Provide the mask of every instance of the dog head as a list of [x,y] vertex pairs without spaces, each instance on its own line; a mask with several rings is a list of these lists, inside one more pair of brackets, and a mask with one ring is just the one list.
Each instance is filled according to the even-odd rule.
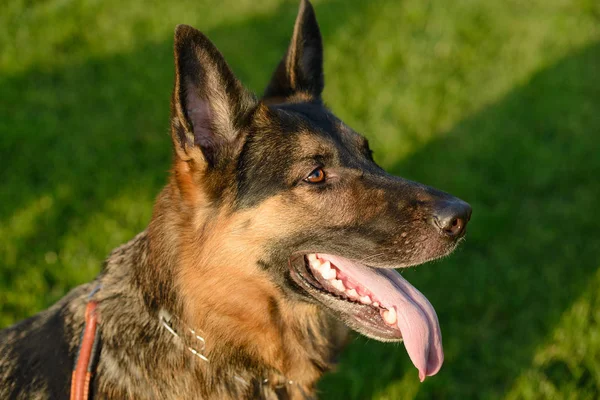
[[[324,87],[322,41],[313,8],[307,0],[302,2],[289,47],[261,99],[257,98],[238,81],[215,46],[200,32],[188,26],[178,26],[175,35],[175,85],[173,93],[171,127],[174,150],[173,179],[179,216],[181,262],[188,266],[179,273],[179,283],[190,292],[226,287],[229,298],[240,292],[270,293],[271,298],[285,298],[287,302],[311,303],[329,311],[358,332],[384,342],[404,339],[410,357],[420,372],[421,380],[439,371],[443,358],[437,315],[428,301],[393,269],[419,264],[450,254],[464,235],[472,211],[466,203],[441,191],[388,174],[374,162],[367,140],[336,117],[322,102],[321,93]],[[259,307],[245,295],[239,297],[244,308]]]

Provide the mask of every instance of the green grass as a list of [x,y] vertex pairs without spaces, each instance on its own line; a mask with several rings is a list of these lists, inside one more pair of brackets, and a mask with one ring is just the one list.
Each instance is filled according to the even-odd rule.
[[[596,399],[600,397],[600,230],[595,212],[600,193],[600,3],[594,0],[475,1],[413,0],[322,0],[315,3],[325,42],[326,101],[341,118],[371,139],[377,160],[390,171],[446,190],[472,203],[474,213],[466,243],[451,258],[403,273],[428,296],[439,314],[447,360],[441,372],[421,385],[402,345],[385,345],[357,337],[343,357],[338,371],[326,377],[320,387],[324,399]],[[169,166],[168,105],[172,81],[172,31],[177,23],[188,23],[204,31],[221,49],[240,78],[255,91],[261,91],[286,46],[296,11],[296,3],[275,1],[163,2],[102,0],[8,0],[0,8],[0,327],[46,308],[72,287],[94,277],[108,252],[147,226],[154,197],[165,180]]]

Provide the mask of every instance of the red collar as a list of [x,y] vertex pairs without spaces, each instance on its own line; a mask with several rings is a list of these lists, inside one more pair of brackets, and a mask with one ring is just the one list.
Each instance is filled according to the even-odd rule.
[[85,320],[81,338],[82,337],[75,364],[72,374],[70,400],[85,400],[89,399],[90,382],[95,366],[95,362],[100,336],[97,327],[98,318],[97,307],[98,302],[89,300],[87,304],[85,312]]

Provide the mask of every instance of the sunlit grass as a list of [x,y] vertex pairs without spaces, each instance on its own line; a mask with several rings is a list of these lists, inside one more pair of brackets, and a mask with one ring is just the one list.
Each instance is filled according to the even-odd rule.
[[600,294],[600,266],[595,275],[590,279],[587,287],[582,291],[581,295],[564,314],[548,339],[538,347],[530,365],[517,379],[506,397],[508,400],[527,399],[598,399],[598,383],[600,376]]

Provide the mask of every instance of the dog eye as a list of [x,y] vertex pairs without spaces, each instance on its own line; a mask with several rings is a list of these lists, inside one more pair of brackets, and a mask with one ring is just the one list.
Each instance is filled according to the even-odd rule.
[[304,179],[305,182],[313,184],[317,183],[321,183],[325,181],[325,173],[323,169],[322,168],[318,168],[314,170]]

